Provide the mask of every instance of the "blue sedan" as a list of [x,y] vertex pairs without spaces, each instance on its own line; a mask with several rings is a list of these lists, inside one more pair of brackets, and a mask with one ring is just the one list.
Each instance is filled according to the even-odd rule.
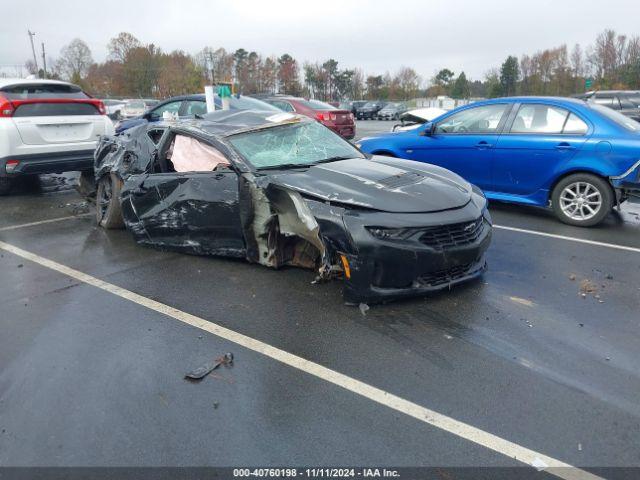
[[602,106],[575,99],[544,97],[497,98],[472,104],[449,112],[415,129],[362,139],[357,145],[366,153],[391,156],[434,164],[451,170],[479,186],[489,199],[543,207],[550,206],[561,221],[577,226],[592,226],[602,221],[615,205],[640,194],[640,123]]

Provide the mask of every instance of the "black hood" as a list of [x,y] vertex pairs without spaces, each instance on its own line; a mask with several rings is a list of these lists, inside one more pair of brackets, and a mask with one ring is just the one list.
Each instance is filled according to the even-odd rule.
[[293,170],[270,175],[271,182],[320,199],[342,204],[368,208],[386,212],[403,213],[431,212],[459,208],[467,204],[471,198],[471,185],[455,174],[445,169],[433,165],[387,157],[374,156],[372,160],[355,158],[317,165],[304,170]]

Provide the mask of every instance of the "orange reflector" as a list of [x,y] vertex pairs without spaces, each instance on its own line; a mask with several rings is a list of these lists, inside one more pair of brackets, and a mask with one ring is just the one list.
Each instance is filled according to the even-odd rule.
[[348,279],[350,279],[350,268],[348,260],[345,255],[340,254],[340,257],[345,276]]

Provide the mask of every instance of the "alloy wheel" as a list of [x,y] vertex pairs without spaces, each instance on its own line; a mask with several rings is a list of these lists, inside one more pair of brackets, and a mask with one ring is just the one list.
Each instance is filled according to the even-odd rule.
[[599,212],[602,206],[602,196],[600,191],[593,185],[587,182],[575,182],[566,186],[562,191],[560,195],[560,206],[563,213],[568,217],[577,221],[583,221],[591,219]]

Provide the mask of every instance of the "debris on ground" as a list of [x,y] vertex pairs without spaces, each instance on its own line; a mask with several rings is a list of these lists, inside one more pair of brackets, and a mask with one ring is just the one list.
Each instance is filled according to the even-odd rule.
[[362,315],[366,315],[366,313],[370,308],[367,304],[363,303],[360,303],[359,305],[359,309],[362,314]]
[[185,378],[191,380],[200,380],[217,368],[222,365],[229,367],[233,365],[233,353],[227,353],[211,361],[206,363],[185,374]]
[[530,300],[518,297],[512,296],[510,296],[509,299],[514,302],[525,306],[530,307],[534,306],[534,303]]
[[612,274],[608,273],[610,274],[606,274],[605,278],[609,280],[612,280],[614,278]]
[[578,443],[578,451],[582,451],[582,444],[580,443]]
[[58,208],[69,208],[73,214],[83,214],[89,212],[89,204],[86,200],[81,202],[76,202],[64,203],[58,204]]
[[213,402],[213,408],[216,409],[218,408],[219,404],[219,402]]
[[17,268],[22,268],[23,266],[23,264],[19,264],[18,263]]
[[584,278],[580,283],[580,293],[586,294],[593,293],[597,292],[597,287],[593,282],[588,279]]
[[576,275],[572,273],[572,274],[569,275],[569,280],[574,281],[576,280]]

